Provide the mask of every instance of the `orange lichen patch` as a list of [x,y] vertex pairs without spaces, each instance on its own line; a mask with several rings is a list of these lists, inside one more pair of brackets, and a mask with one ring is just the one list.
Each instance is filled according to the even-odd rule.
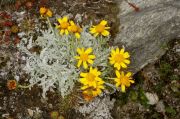
[[16,80],[8,80],[7,82],[7,86],[9,90],[13,90],[16,89],[17,85],[17,84]]
[[88,94],[84,92],[82,93],[83,95],[84,100],[88,102],[92,100],[94,97],[92,95],[88,95]]
[[59,115],[59,112],[57,111],[51,111],[50,114],[51,119],[57,119]]
[[17,33],[19,30],[18,26],[17,25],[13,25],[11,28],[11,32],[13,33]]

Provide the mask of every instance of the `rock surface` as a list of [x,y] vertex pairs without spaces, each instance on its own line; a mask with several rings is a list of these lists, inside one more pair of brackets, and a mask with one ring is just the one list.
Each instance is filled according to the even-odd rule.
[[124,1],[122,1],[118,3],[121,11],[119,14],[120,22],[120,31],[117,35],[114,41],[114,45],[116,45],[120,46],[124,45],[131,54],[131,59],[132,63],[131,64],[130,69],[135,73],[141,69],[146,65],[149,63],[154,61],[161,57],[165,52],[166,50],[166,44],[170,41],[179,37],[180,37],[180,0],[129,0],[130,3],[133,3],[140,8],[139,12],[133,11],[135,10],[131,7],[123,0]]

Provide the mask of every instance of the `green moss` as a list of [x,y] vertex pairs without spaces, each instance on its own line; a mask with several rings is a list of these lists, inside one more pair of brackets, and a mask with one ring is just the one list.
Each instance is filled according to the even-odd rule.
[[138,92],[134,91],[133,89],[132,92],[131,90],[129,96],[132,101],[137,101],[138,97]]
[[13,4],[17,1],[15,0],[0,0],[0,5]]
[[128,93],[126,92],[127,93],[115,92],[117,93],[113,94],[114,96],[117,100],[116,99],[116,104],[122,106],[128,102]]
[[156,93],[161,94],[162,88],[166,85],[163,80],[159,80],[156,85],[152,87],[153,89],[154,90],[156,91],[154,92],[158,92]]
[[160,70],[159,68],[160,75],[162,78],[166,78],[169,77],[170,73],[171,75],[173,70],[172,66],[168,63],[164,61],[163,60],[160,64]]
[[165,108],[166,113],[170,115],[172,117],[174,117],[176,114],[177,113],[176,110],[169,106]]
[[172,80],[180,80],[180,77],[177,75],[173,75],[169,78]]
[[73,92],[70,94],[65,96],[64,98],[60,97],[59,100],[58,106],[59,110],[60,113],[59,113],[62,117],[62,115],[65,116],[67,115],[69,109],[70,111],[74,106],[75,108],[75,106],[77,103],[77,99],[79,94],[77,90],[75,90],[79,88],[76,86],[78,86],[77,84],[74,88]]
[[57,111],[54,111],[50,112],[50,115],[51,119],[57,119],[59,115],[59,112]]
[[145,95],[144,90],[140,87],[138,91],[139,92],[138,99],[141,104],[147,108],[149,107],[148,100],[146,96]]

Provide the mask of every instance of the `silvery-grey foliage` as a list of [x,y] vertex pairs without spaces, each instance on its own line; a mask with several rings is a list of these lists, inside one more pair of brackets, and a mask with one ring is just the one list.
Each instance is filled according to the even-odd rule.
[[[54,87],[58,88],[60,92],[63,97],[71,92],[74,86],[74,82],[78,80],[80,71],[76,66],[77,62],[73,57],[77,55],[76,50],[79,46],[79,48],[85,47],[84,48],[92,47],[93,51],[93,54],[97,55],[96,56],[96,58],[94,62],[93,67],[101,66],[102,70],[106,70],[108,58],[109,53],[110,49],[111,48],[107,47],[107,42],[108,38],[104,38],[100,37],[101,38],[96,39],[87,32],[87,27],[85,27],[82,32],[81,39],[75,39],[75,37],[71,35],[69,36],[60,36],[57,30],[51,31],[53,30],[42,31],[42,36],[38,36],[35,40],[31,37],[32,38],[22,38],[19,48],[23,53],[27,54],[26,65],[24,69],[30,76],[29,83],[30,81],[30,87],[36,84],[42,87],[43,91],[42,95],[45,97],[46,93],[50,88],[54,88]],[[41,48],[40,53],[34,52],[30,52],[31,47],[32,48],[34,47],[37,46]]]

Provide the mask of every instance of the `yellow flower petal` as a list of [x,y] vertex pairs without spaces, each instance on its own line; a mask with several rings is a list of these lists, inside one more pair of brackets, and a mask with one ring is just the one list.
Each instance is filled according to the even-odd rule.
[[125,63],[121,62],[120,64],[123,68],[127,68],[127,65]]
[[124,49],[123,47],[120,51],[120,54],[123,54],[125,50]]
[[95,28],[90,28],[90,33],[92,34],[96,33],[96,32]]
[[89,65],[90,64],[93,64],[93,60],[88,60]]
[[114,67],[118,69],[119,71],[121,67],[120,65],[121,64],[115,63]]
[[132,73],[130,72],[129,71],[126,75],[127,77],[131,77]]
[[84,84],[88,83],[86,82],[86,78],[80,78],[80,82]]
[[71,25],[75,25],[75,24],[71,19],[70,24]]
[[68,21],[68,17],[66,16],[65,15],[62,19],[63,22],[67,22]]
[[114,85],[118,88],[120,84],[118,83],[117,83]]
[[127,64],[130,64],[130,60],[125,60],[123,61]]
[[121,72],[122,78],[124,76],[124,72],[123,71]]
[[78,54],[82,54],[82,52],[80,48],[77,48],[77,50]]
[[80,34],[79,33],[75,33],[75,36],[78,40],[80,38]]
[[85,86],[81,87],[81,90],[84,90],[88,88],[88,86]]
[[82,63],[82,60],[79,60],[77,65],[78,69]]
[[96,82],[92,82],[92,85],[95,89],[96,87]]
[[130,56],[128,52],[125,52],[124,55],[125,58],[129,58]]
[[111,28],[109,27],[105,27],[106,30]]
[[104,36],[108,36],[109,35],[109,31],[105,30],[102,32],[103,37]]
[[87,73],[80,73],[81,78],[82,77],[86,77],[87,75]]
[[64,34],[64,30],[62,30],[64,29],[60,30],[60,35],[63,35]]
[[46,14],[48,17],[52,17],[52,11],[48,9],[46,13]]
[[116,53],[116,52],[113,48],[111,51],[111,55],[115,55]]
[[67,29],[65,31],[66,36],[67,35],[69,34],[69,33]]
[[57,21],[61,24],[62,23],[62,19],[60,18],[58,18]]
[[56,25],[56,27],[54,28],[59,29],[60,27],[60,25]]
[[132,83],[134,83],[136,81],[132,80],[128,80]]
[[120,78],[120,74],[118,70],[115,71],[117,77]]
[[121,85],[121,91],[124,92],[125,92],[125,85]]
[[114,59],[113,61],[112,59],[110,62],[111,65],[115,63]]
[[97,57],[94,55],[89,55],[88,58],[91,59],[95,59]]
[[107,21],[106,20],[102,20],[100,23],[100,24],[105,26],[107,23]]
[[96,37],[100,34],[98,33],[96,33],[95,32],[94,37]]
[[105,88],[104,86],[98,86],[98,88],[102,89],[106,89]]
[[92,52],[92,48],[87,48],[85,52],[85,53],[90,54]]
[[86,60],[85,62],[84,60],[83,65],[84,69],[87,69],[88,67]]
[[119,54],[119,48],[116,48],[116,54]]
[[81,58],[78,56],[73,57],[78,60],[79,59]]

